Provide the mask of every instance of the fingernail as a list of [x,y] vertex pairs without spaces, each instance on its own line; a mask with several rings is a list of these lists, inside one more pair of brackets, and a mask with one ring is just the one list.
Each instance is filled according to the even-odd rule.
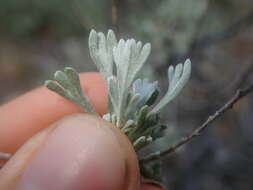
[[125,173],[125,165],[123,153],[115,137],[110,133],[103,129],[105,126],[97,119],[88,115],[80,116],[81,115],[65,119],[57,124],[56,128],[52,131],[47,140],[37,152],[23,173],[17,187],[18,190],[71,190],[73,189],[78,190],[88,189],[86,190],[106,190],[121,189]]

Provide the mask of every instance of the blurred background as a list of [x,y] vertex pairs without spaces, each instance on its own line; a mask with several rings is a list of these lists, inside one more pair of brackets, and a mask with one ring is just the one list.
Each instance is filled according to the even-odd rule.
[[[72,0],[28,0],[24,1],[16,0],[2,1],[0,3],[0,103],[2,104],[15,97],[42,84],[44,80],[52,78],[54,72],[66,66],[71,66],[82,72],[97,70],[90,60],[87,44],[87,38],[91,28],[105,32],[110,28],[116,29],[119,37],[133,37],[144,42],[152,42],[152,51],[142,75],[159,80],[162,93],[167,89],[167,75],[166,71],[169,65],[174,65],[190,57],[193,64],[193,73],[190,81],[179,97],[169,106],[164,115],[164,122],[168,124],[167,137],[160,140],[153,146],[149,147],[147,151],[159,148],[163,150],[181,137],[186,135],[206,120],[209,115],[213,113],[220,107],[235,93],[236,89],[247,86],[253,79],[253,0],[137,0]],[[253,95],[249,96],[243,99],[230,111],[210,126],[203,135],[195,139],[179,150],[162,161],[162,172],[165,183],[171,190],[235,190],[239,189],[253,190]]]

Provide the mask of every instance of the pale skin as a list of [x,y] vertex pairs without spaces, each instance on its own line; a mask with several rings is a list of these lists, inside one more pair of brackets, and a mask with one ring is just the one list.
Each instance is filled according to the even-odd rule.
[[[0,151],[14,154],[11,158],[0,171],[0,189],[12,190],[16,189],[23,190],[36,189],[55,190],[59,189],[64,190],[72,189],[115,190],[161,190],[162,188],[147,184],[141,184],[136,155],[128,139],[115,127],[99,118],[86,114],[76,106],[63,98],[43,87],[40,87],[19,97],[0,107]],[[98,112],[102,115],[106,112],[107,106],[107,90],[104,81],[98,73],[86,73],[81,75],[81,83],[86,95],[88,96]]]

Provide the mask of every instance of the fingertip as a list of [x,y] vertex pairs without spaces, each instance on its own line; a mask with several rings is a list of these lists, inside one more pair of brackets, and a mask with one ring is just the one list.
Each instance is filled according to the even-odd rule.
[[51,132],[43,146],[39,149],[29,165],[25,170],[18,185],[18,190],[41,189],[54,190],[58,189],[65,190],[73,189],[78,190],[87,189],[98,190],[102,189],[107,190],[115,190],[124,189],[127,169],[126,158],[125,153],[117,139],[110,131],[106,125],[97,118],[87,115],[78,115],[76,116],[67,118],[57,124],[56,128]]

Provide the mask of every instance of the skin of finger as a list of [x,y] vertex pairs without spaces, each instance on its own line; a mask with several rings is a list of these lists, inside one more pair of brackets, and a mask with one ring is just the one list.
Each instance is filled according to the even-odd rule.
[[[13,153],[29,138],[45,127],[67,115],[75,113],[82,113],[83,111],[75,105],[69,101],[61,97],[57,94],[49,90],[45,87],[40,87],[19,97],[8,103],[0,107],[0,151],[3,152]],[[81,85],[84,91],[100,114],[105,114],[107,107],[107,90],[104,79],[97,73],[85,73],[80,75],[81,81]]]
[[[125,190],[138,190],[140,187],[140,178],[139,174],[138,161],[135,153],[133,149],[131,144],[126,136],[117,128],[110,123],[105,121],[100,118],[88,114],[82,115],[84,114],[69,117],[66,119],[71,120],[71,117],[75,117],[81,121],[93,120],[97,121],[98,125],[90,126],[84,126],[87,133],[86,138],[91,138],[88,133],[91,128],[93,131],[96,126],[98,131],[105,131],[111,139],[115,139],[116,144],[118,144],[119,150],[117,154],[109,154],[109,156],[112,156],[111,160],[115,160],[115,157],[119,157],[119,160],[122,160],[122,168],[126,168],[122,175],[115,175],[115,180],[112,180],[115,185],[116,189],[120,189]],[[0,189],[8,189],[10,190],[15,189],[17,183],[23,171],[27,166],[39,149],[44,143],[49,135],[52,131],[58,124],[56,124],[49,128],[44,130],[33,137],[26,143],[21,148],[13,157],[3,168],[0,173]],[[100,156],[99,158],[95,158],[91,160],[101,160]],[[58,123],[65,121],[66,122],[68,120],[63,119],[63,121],[59,121]],[[109,138],[105,141],[108,142]],[[93,165],[91,163],[87,165]],[[114,161],[113,163],[117,165]],[[114,171],[114,168],[111,169]]]
[[17,151],[13,156],[4,166],[0,171],[0,189],[12,190],[16,188],[15,187],[24,169],[30,161],[35,153],[38,147],[42,145],[45,140],[50,132],[53,128],[53,127],[44,130],[39,133],[31,138],[28,142],[24,144],[24,146]]
[[[24,170],[29,164],[32,161],[33,157],[39,149],[45,142],[48,136],[57,125],[62,121],[57,122],[57,123],[46,129],[45,129],[34,136],[21,147],[16,153],[7,163],[0,172],[0,189],[14,190]],[[103,128],[113,137],[117,140],[121,148],[124,152],[125,162],[124,166],[126,169],[124,180],[124,185],[123,189],[132,190],[138,190],[139,188],[140,178],[139,173],[138,162],[134,151],[131,144],[128,139],[119,129],[107,122],[98,118],[99,122],[101,122],[103,126],[108,126]],[[159,190],[159,188],[150,185],[146,185],[142,184],[141,190]],[[112,156],[117,156],[116,154]],[[95,116],[91,116],[92,118]]]

